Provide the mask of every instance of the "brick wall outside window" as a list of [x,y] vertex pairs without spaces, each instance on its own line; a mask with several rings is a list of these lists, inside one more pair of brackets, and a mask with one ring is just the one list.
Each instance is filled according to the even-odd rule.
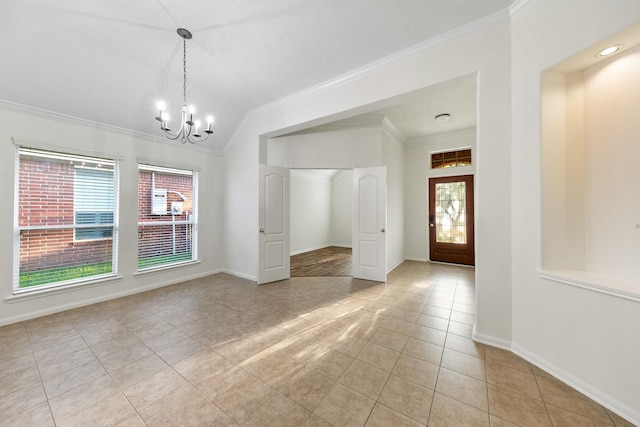
[[[52,161],[37,161],[21,159],[19,172],[18,221],[20,227],[33,226],[54,226],[65,225],[74,226],[74,166],[68,163]],[[44,270],[64,266],[88,264],[111,261],[112,251],[112,240],[101,240],[74,242],[73,228],[68,229],[42,230],[24,230],[20,232],[20,272],[26,272]]]
[[[172,202],[183,202],[183,213],[179,215],[174,215],[175,221],[186,221],[193,212],[193,177],[186,175],[176,175],[140,170],[138,181],[138,253],[139,259],[155,256],[174,254],[174,242],[176,254],[188,253],[192,251],[191,244],[191,235],[192,229],[191,225],[181,224],[175,225],[175,241],[174,239],[171,214],[161,215],[152,215],[152,173],[155,177],[155,189],[168,189],[166,211],[170,212]],[[146,222],[158,222],[160,221],[167,222],[167,226],[145,226],[140,224]],[[181,193],[187,200],[183,200],[179,195],[172,192]]]

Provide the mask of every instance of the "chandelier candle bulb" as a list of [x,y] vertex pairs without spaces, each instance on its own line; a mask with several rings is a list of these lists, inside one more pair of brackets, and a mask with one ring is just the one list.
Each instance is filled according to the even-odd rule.
[[167,120],[163,120],[164,115],[165,116],[163,111],[166,109],[166,104],[162,101],[158,101],[156,105],[158,110],[159,110],[158,116],[155,118],[156,120],[162,122]]

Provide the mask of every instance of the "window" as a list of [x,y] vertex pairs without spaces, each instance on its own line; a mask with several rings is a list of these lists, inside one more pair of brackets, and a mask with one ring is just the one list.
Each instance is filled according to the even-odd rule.
[[434,169],[446,168],[464,166],[468,166],[472,164],[472,156],[471,149],[465,149],[463,150],[450,151],[431,154],[431,168]]
[[190,262],[197,260],[197,191],[198,187],[197,172],[193,171],[139,164],[138,183],[138,270],[140,271]]
[[117,271],[116,251],[117,223],[116,218],[118,169],[115,160],[19,147],[17,153],[16,230],[16,241],[17,255],[14,264],[14,291],[75,283],[115,275]]

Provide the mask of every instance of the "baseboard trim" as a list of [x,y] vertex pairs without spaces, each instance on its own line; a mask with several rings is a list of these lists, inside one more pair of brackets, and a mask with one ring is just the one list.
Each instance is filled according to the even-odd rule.
[[401,259],[390,267],[390,268],[387,269],[387,273],[389,273],[399,266],[401,264],[407,259],[403,258]]
[[181,277],[178,279],[174,279],[120,292],[113,293],[89,299],[61,305],[6,318],[0,320],[0,326],[3,326],[29,320],[62,312],[90,305],[136,294],[172,285],[191,280],[216,274],[222,272],[221,268],[210,271]]
[[293,256],[313,251],[327,248],[332,247],[348,248],[352,248],[352,246],[350,245],[336,244],[326,244],[328,245],[323,245],[290,252],[290,256]]
[[427,262],[428,260],[427,258],[411,257],[406,257],[405,260],[410,261],[423,262]]
[[511,350],[514,353],[559,379],[576,390],[635,425],[640,425],[640,412],[639,412],[588,384],[572,374],[548,361],[538,356],[524,347],[513,343]]
[[300,250],[290,252],[290,256],[293,256],[309,252],[326,248],[332,246],[327,244],[328,245],[322,245],[314,247],[302,249]]
[[477,342],[510,351],[557,378],[594,401],[635,425],[640,425],[640,413],[637,411],[588,384],[561,368],[538,356],[524,347],[507,340],[497,338],[477,332],[475,324],[473,325],[472,339]]
[[488,335],[478,333],[476,329],[476,324],[474,324],[472,331],[472,339],[477,342],[495,347],[509,351],[513,351],[511,349],[512,346],[510,341],[493,337]]
[[257,282],[257,277],[255,276],[249,275],[231,270],[227,269],[221,269],[220,272],[223,273],[227,274],[243,279],[249,280],[255,282]]

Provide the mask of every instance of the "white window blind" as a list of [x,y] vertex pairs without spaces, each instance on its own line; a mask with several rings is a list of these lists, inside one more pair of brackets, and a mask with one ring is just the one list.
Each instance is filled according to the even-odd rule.
[[181,264],[197,260],[197,214],[198,174],[194,171],[139,164],[138,185],[138,270],[142,271],[155,268]]
[[65,285],[111,276],[117,274],[117,198],[118,164],[112,159],[83,156],[72,154],[18,147],[16,159],[16,177],[17,187],[15,205],[17,214],[15,220],[14,292],[23,292],[40,287]]
[[74,191],[74,217],[76,225],[96,225],[96,227],[84,228],[75,228],[75,240],[88,240],[112,237],[113,227],[114,179],[112,170],[89,168],[85,166],[77,166],[75,170]]

